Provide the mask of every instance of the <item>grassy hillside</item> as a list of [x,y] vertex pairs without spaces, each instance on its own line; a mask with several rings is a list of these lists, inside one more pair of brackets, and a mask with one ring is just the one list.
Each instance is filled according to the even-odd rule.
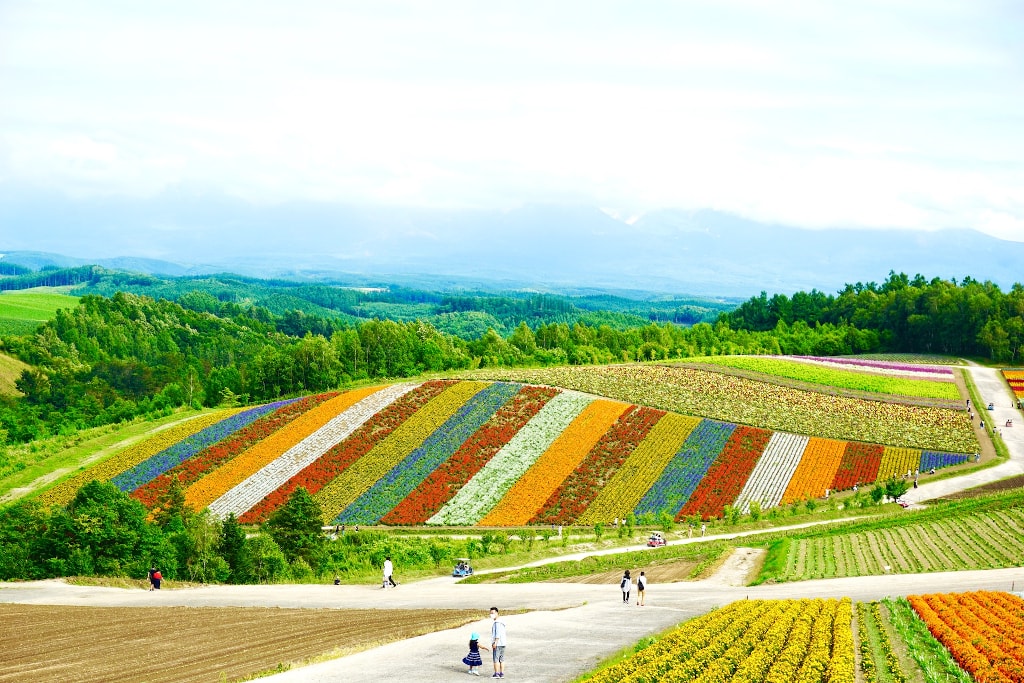
[[17,335],[30,333],[40,324],[53,318],[58,309],[74,307],[78,302],[78,297],[68,295],[56,288],[39,287],[25,290],[0,292],[0,335]]
[[20,394],[15,386],[15,382],[21,374],[23,370],[27,369],[29,366],[18,360],[5,354],[0,353],[0,396],[16,396]]

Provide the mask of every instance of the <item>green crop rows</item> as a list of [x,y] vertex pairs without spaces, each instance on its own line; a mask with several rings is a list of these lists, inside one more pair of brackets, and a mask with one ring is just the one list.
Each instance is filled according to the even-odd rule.
[[894,525],[884,528],[847,533],[836,532],[831,535],[813,538],[793,539],[789,544],[785,568],[778,579],[790,581],[906,572],[911,573],[996,568],[1018,566],[1024,554],[1024,509],[1018,507],[942,519],[935,519],[917,524]]

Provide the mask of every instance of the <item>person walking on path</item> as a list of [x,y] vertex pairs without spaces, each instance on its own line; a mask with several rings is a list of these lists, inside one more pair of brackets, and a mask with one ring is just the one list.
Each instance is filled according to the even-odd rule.
[[162,575],[160,571],[154,567],[150,571],[150,580],[151,586],[150,590],[160,590],[162,581]]
[[504,674],[503,667],[504,657],[507,640],[505,623],[499,619],[499,611],[497,607],[490,607],[490,616],[492,620],[491,632],[492,646],[492,660],[494,671],[493,678],[503,678]]
[[395,588],[398,584],[393,579],[393,565],[390,557],[388,556],[385,561],[383,567],[383,575],[382,588],[386,589],[390,585]]
[[469,642],[469,652],[461,661],[469,667],[467,671],[468,674],[480,676],[475,667],[482,667],[482,659],[480,653],[480,648],[489,649],[485,646],[479,644],[479,634],[472,631]]
[[620,588],[623,594],[623,604],[629,604],[632,585],[632,582],[629,569],[626,569],[620,583]]
[[637,581],[637,606],[644,606],[645,602],[645,593],[647,581],[644,571],[641,571]]

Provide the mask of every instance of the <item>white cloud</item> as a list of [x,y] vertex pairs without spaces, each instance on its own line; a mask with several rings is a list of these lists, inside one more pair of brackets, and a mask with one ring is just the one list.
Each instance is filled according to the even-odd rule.
[[585,200],[630,215],[661,207],[710,207],[809,226],[970,227],[1018,235],[1024,215],[1024,132],[1019,125],[1024,103],[1019,71],[1024,52],[1013,28],[1020,23],[1012,7],[969,2],[765,3],[737,1],[699,3],[518,3],[512,8],[462,3],[309,3],[298,12],[270,3],[182,3],[167,11],[140,4],[8,3],[0,11],[0,178],[77,192],[151,194],[180,183],[197,184],[265,203],[300,198],[445,206],[513,206],[525,201]]

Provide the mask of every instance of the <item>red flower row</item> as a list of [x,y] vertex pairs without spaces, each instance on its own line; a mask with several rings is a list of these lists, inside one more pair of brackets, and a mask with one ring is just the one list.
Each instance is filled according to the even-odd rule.
[[772,433],[768,430],[745,426],[738,426],[733,432],[722,451],[708,470],[689,499],[677,515],[677,519],[698,513],[704,519],[722,516],[725,506],[733,504],[741,492],[757,462],[767,445]]
[[586,509],[639,444],[664,415],[664,411],[631,405],[625,411],[595,445],[580,464],[551,495],[530,523],[561,524],[572,524]]
[[837,491],[849,489],[856,484],[862,484],[874,482],[877,478],[884,449],[882,445],[857,442],[851,442],[847,443],[842,459],[834,477],[830,489]]
[[316,395],[308,396],[288,404],[269,414],[262,417],[220,442],[213,444],[132,492],[130,496],[140,501],[148,508],[153,508],[167,493],[175,477],[183,487],[187,487],[247,450],[308,411],[337,396],[337,391]]
[[453,384],[455,380],[440,380],[427,382],[405,394],[372,417],[347,438],[332,448],[291,478],[283,485],[269,494],[255,506],[243,514],[239,519],[244,523],[262,523],[279,507],[287,501],[292,492],[300,486],[304,487],[311,495],[316,493],[339,475],[349,466],[368,452],[429,401]]
[[380,520],[385,524],[421,524],[435,514],[532,418],[536,415],[550,399],[558,393],[555,389],[545,387],[525,386],[468,439],[460,447],[452,456],[438,467],[400,503]]

